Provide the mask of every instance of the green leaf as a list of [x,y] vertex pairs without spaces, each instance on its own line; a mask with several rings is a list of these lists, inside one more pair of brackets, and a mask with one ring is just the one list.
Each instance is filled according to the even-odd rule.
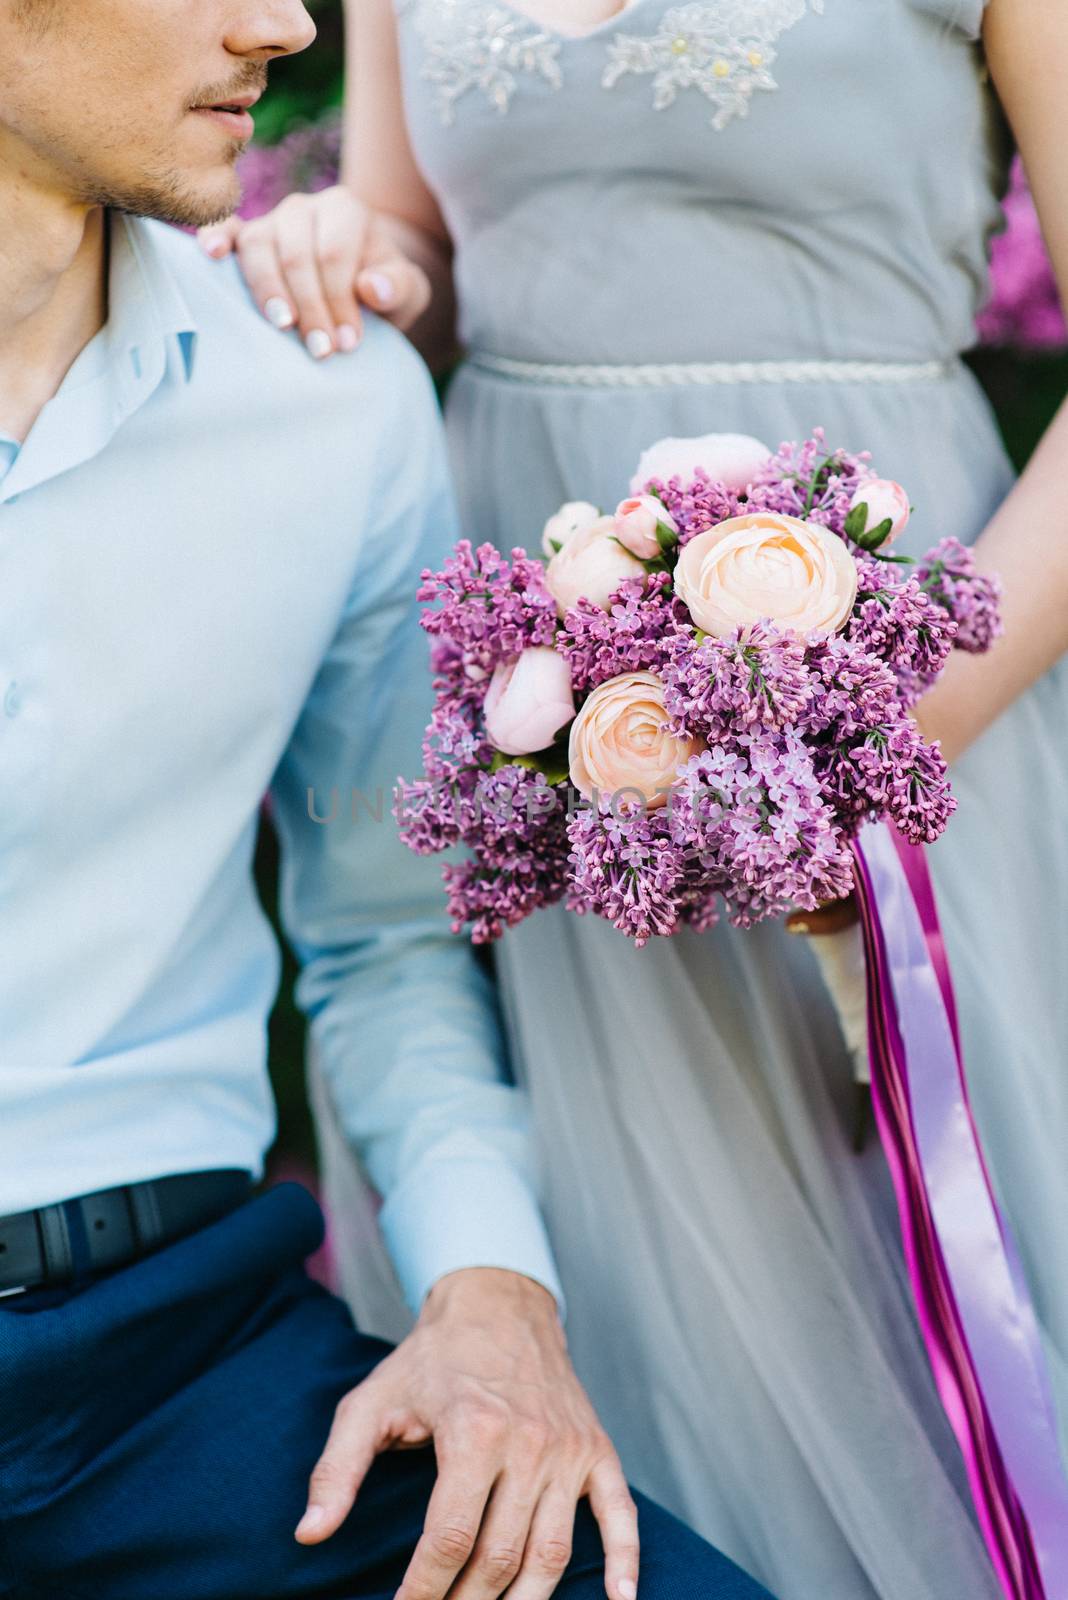
[[558,554],[563,547],[563,542],[550,538],[548,542],[552,548],[555,554]]
[[656,539],[661,551],[665,555],[674,550],[678,543],[679,536],[677,531],[659,520],[656,527]]
[[554,745],[542,751],[511,758],[513,764],[542,775],[548,784],[555,785],[565,781],[569,775],[568,742],[558,740]]
[[893,520],[889,517],[884,519],[873,528],[865,532],[856,538],[856,542],[867,551],[874,552],[883,544],[893,531]]
[[489,766],[489,773],[494,774],[510,767],[515,767],[543,775],[547,783],[555,785],[567,779],[569,775],[568,744],[566,740],[558,740],[550,747],[542,751],[511,756],[496,750]]
[[865,533],[869,511],[868,502],[861,502],[850,510],[844,524],[844,530],[847,536],[860,544]]

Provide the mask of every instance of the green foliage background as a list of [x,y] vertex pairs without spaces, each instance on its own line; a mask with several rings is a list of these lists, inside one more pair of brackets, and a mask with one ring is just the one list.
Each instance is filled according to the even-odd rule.
[[305,4],[317,26],[318,36],[314,44],[301,54],[273,63],[270,70],[270,88],[256,113],[257,140],[262,143],[275,143],[300,122],[316,120],[328,109],[340,105],[343,94],[344,71],[343,56],[343,24],[341,0],[305,0]]
[[[319,30],[316,43],[300,55],[275,63],[271,70],[271,87],[257,114],[257,139],[273,144],[303,122],[313,121],[341,103],[344,83],[342,10],[340,0],[305,0]],[[1038,355],[984,348],[968,357],[996,408],[1007,445],[1016,465],[1022,468],[1068,389],[1068,352]],[[270,1025],[270,1056],[272,1077],[279,1105],[280,1135],[273,1161],[313,1164],[314,1142],[303,1090],[303,1024],[292,1002],[294,964],[287,950],[284,977]],[[257,876],[264,901],[273,915],[276,895],[277,850],[269,828],[264,827],[258,852]]]

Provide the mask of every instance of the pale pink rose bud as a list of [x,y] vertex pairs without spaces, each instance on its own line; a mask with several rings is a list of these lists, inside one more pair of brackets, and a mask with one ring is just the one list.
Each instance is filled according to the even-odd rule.
[[759,512],[727,520],[692,539],[683,550],[675,573],[675,589],[699,629],[724,640],[741,628],[745,636],[758,621],[766,620],[782,631],[799,635],[836,633],[846,624],[856,599],[858,576],[856,562],[844,540],[820,525],[769,512]]
[[662,525],[672,534],[678,534],[677,524],[659,499],[649,495],[640,495],[622,501],[615,512],[615,537],[634,555],[645,562],[657,559],[662,554],[657,535],[657,525]]
[[597,520],[601,514],[597,507],[586,501],[567,502],[546,522],[543,532],[541,546],[546,557],[550,559],[577,533]]
[[[893,480],[873,479],[859,487],[852,497],[851,511],[858,511],[861,506],[867,507],[864,525],[860,526],[859,515],[854,523],[847,525],[847,533],[858,542],[871,548],[889,545],[903,532],[909,521],[911,512],[908,496],[902,486]],[[881,538],[869,541],[866,537],[872,535],[887,522],[891,525]]]
[[668,731],[663,682],[652,672],[641,671],[619,675],[594,689],[575,718],[569,738],[569,766],[572,785],[589,800],[596,794],[609,801],[626,789],[643,794],[649,810],[665,805],[668,791],[686,762],[705,747],[700,740],[678,738]]
[[498,665],[491,678],[484,705],[486,731],[493,745],[505,755],[526,755],[549,748],[562,729],[575,715],[570,669],[566,660],[549,646],[528,648],[512,660]]
[[675,476],[684,482],[692,481],[700,468],[710,479],[721,483],[729,490],[736,492],[746,489],[767,464],[773,452],[759,440],[748,435],[716,433],[692,438],[665,438],[646,450],[641,457],[630,485],[632,493],[640,495],[654,478],[665,483]]
[[607,611],[611,594],[627,579],[644,576],[645,568],[629,551],[621,547],[615,536],[615,519],[606,515],[572,535],[561,551],[551,559],[546,569],[546,583],[557,604],[560,617],[582,597]]

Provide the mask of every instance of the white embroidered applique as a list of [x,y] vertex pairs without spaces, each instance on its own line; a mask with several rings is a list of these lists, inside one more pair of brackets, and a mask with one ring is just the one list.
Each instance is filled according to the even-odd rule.
[[420,75],[436,87],[436,105],[443,124],[452,125],[457,101],[470,92],[479,90],[502,115],[507,111],[522,74],[537,76],[559,91],[563,82],[559,59],[561,40],[513,11],[492,3],[473,3],[469,0],[429,0],[418,9],[416,24],[427,54]]
[[809,10],[822,15],[825,0],[706,0],[674,7],[665,14],[656,33],[645,36],[618,34],[609,43],[609,61],[601,81],[610,90],[627,74],[653,74],[654,107],[661,111],[674,103],[680,91],[697,88],[714,107],[712,127],[721,132],[735,117],[746,117],[754,90],[774,90],[779,86],[769,70],[777,57],[773,46],[780,35],[803,18]]

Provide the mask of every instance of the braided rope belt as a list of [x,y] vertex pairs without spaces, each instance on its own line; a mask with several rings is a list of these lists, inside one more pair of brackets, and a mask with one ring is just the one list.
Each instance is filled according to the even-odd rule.
[[545,363],[527,361],[476,351],[468,356],[469,365],[503,378],[525,383],[586,388],[661,388],[700,385],[788,384],[821,383],[886,385],[935,382],[945,380],[954,368],[952,362],[936,360],[915,363],[847,360],[806,360],[682,363],[634,365]]

